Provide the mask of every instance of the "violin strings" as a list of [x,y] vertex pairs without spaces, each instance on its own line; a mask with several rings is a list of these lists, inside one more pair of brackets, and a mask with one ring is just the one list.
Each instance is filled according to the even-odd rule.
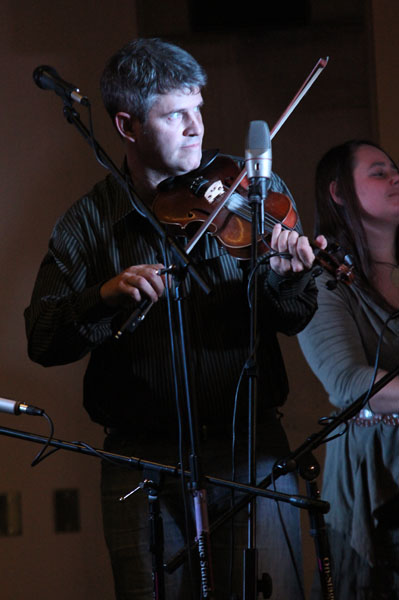
[[[247,221],[251,221],[251,213],[249,205],[241,195],[235,193],[231,197],[227,202],[227,206],[230,211],[247,220]],[[275,224],[280,223],[284,229],[292,231],[299,231],[296,224],[294,228],[288,226],[283,223],[278,219],[269,214],[270,213],[265,212],[264,217],[264,224],[269,227],[269,232],[271,232]]]

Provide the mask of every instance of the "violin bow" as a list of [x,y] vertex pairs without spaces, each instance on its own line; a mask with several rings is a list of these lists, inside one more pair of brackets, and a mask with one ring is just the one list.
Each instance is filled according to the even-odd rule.
[[[329,57],[324,58],[320,58],[292,100],[273,127],[270,132],[270,139],[272,140],[276,134],[298,105],[327,65]],[[228,201],[248,172],[245,167],[239,174],[230,187],[223,200],[203,223],[192,238],[185,247],[185,252],[190,253],[193,248]]]

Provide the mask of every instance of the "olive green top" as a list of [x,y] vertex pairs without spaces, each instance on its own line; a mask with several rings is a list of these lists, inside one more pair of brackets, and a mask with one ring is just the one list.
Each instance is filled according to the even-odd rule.
[[[373,532],[389,509],[399,515],[399,428],[381,423],[368,427],[362,427],[350,422],[347,432],[327,445],[322,498],[330,502],[331,508],[326,517],[326,522],[339,531],[349,533],[352,547],[372,565],[376,550],[373,541]],[[326,282],[332,277],[324,273],[317,280],[319,291],[318,301],[319,307],[311,322],[298,336],[301,348],[310,366],[327,391],[331,403],[342,410],[368,390],[371,381],[379,338],[389,314],[379,306],[355,285],[338,284],[334,290],[327,289]],[[379,366],[389,372],[399,364],[399,318],[390,321],[385,328],[380,351]]]

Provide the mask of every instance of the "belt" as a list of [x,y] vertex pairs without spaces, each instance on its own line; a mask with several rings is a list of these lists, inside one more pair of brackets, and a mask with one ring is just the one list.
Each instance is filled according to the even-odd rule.
[[365,427],[369,427],[381,423],[391,426],[399,426],[399,413],[391,413],[383,414],[375,413],[368,409],[364,408],[354,417],[349,421],[359,426]]

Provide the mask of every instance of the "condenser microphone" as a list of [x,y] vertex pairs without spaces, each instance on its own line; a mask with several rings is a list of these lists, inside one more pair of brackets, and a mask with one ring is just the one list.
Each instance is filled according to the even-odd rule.
[[270,134],[268,126],[265,121],[251,121],[249,128],[246,142],[245,159],[247,174],[249,180],[262,178],[269,180],[271,175],[272,163],[272,155]]
[[54,68],[46,65],[43,65],[36,68],[33,73],[33,78],[38,87],[45,90],[52,90],[63,99],[64,102],[75,101],[85,106],[89,106],[89,101],[87,97],[81,95],[78,87],[63,80]]
[[0,398],[0,412],[2,412],[16,415],[25,414],[36,416],[41,416],[44,414],[44,410],[31,405],[29,405],[11,400],[2,398]]
[[250,122],[246,143],[245,158],[245,162],[247,174],[249,181],[248,198],[249,202],[257,204],[259,213],[258,222],[260,235],[264,236],[264,201],[267,195],[271,175],[272,163],[272,157],[270,133],[267,123],[259,120]]

